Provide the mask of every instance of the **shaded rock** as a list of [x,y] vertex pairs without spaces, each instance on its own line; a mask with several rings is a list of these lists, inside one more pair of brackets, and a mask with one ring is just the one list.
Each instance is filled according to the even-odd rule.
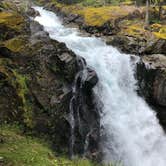
[[[109,45],[115,46],[121,50],[123,52],[135,54],[139,54],[142,49],[139,44],[139,40],[138,42],[136,38],[120,35],[118,36],[117,34],[116,36],[112,36],[108,38],[106,38],[106,43]],[[145,41],[143,44],[144,47],[145,43]]]
[[134,37],[130,36],[122,35],[117,35],[109,37],[106,38],[106,42],[108,45],[112,45],[117,47],[118,48],[122,51],[126,53],[136,54],[140,55],[145,54],[166,54],[165,50],[166,46],[166,40],[162,39],[157,39],[152,37],[150,38],[146,38],[143,36]]
[[40,13],[35,10],[36,9],[31,8],[30,7],[26,13],[28,14],[28,16],[32,17],[36,17],[40,15]]
[[85,78],[83,78],[84,80],[83,87],[85,91],[89,91],[90,90],[96,85],[98,81],[98,77],[95,71],[90,68],[87,68],[87,69],[86,73],[87,71]]
[[165,83],[166,79],[166,57],[165,55],[157,54],[153,54],[155,55],[143,56],[141,59],[141,63],[139,63],[137,69],[139,84],[142,90],[142,93],[144,93],[144,96],[154,101],[158,104],[162,106],[166,106],[166,93],[165,89],[166,87]]
[[[96,72],[90,68],[86,66],[86,63],[85,63],[83,58],[79,58],[77,62],[78,62],[79,70],[75,78],[75,84],[74,82],[72,97],[70,101],[70,111],[68,116],[67,117],[69,123],[71,128],[70,139],[70,155],[71,157],[76,154],[79,154],[87,157],[92,159],[98,159],[99,157],[99,151],[100,129],[100,120],[99,109],[97,106],[96,102],[100,103],[99,102],[96,98],[93,92],[93,87],[97,84],[98,80],[98,78]],[[94,155],[94,152],[96,152],[96,155]],[[74,127],[73,129],[73,125],[74,123]]]
[[137,64],[137,76],[139,87],[139,94],[140,94],[145,97],[146,100],[156,109],[159,119],[164,126],[165,129],[166,127],[166,122],[165,124],[166,119],[163,116],[163,114],[166,114],[166,112],[163,110],[166,110],[166,57],[165,55],[157,54],[152,54],[154,55],[144,56],[141,58],[141,62]]
[[166,40],[162,39],[157,39],[159,40],[153,40],[148,42],[146,47],[144,51],[143,52],[147,54],[166,54]]

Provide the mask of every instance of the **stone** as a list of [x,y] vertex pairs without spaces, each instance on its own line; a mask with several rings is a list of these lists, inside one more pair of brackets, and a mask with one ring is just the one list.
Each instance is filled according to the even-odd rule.
[[98,77],[95,71],[92,69],[88,67],[86,71],[87,73],[86,72],[86,77],[84,79],[83,84],[83,88],[85,91],[89,91],[90,90],[96,85],[98,81]]
[[156,111],[160,121],[164,128],[166,129],[166,122],[165,124],[166,119],[164,118],[166,114],[165,109],[166,111],[166,56],[161,54],[155,54],[151,55],[146,55],[142,57],[140,63],[137,64],[137,69],[136,76],[138,80],[139,89],[138,92],[141,96],[145,97],[145,98],[150,105],[155,108]]
[[33,8],[29,8],[27,12],[25,12],[29,15],[27,16],[34,17],[40,16],[40,13],[34,9]]

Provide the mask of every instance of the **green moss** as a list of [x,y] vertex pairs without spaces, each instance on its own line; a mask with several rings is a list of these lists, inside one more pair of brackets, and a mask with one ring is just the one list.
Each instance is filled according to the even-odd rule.
[[126,8],[122,8],[118,6],[112,6],[94,7],[82,7],[74,5],[70,5],[68,6],[64,6],[62,7],[62,11],[69,13],[77,14],[81,15],[84,19],[86,24],[92,26],[101,26],[105,23],[110,20],[115,20],[128,15],[129,13],[130,12],[125,9]]
[[0,126],[0,137],[2,141],[3,139],[3,143],[0,143],[0,157],[3,158],[3,164],[5,165],[20,166],[99,166],[96,164],[92,163],[92,162],[85,159],[80,159],[78,158],[72,161],[66,158],[61,156],[55,157],[55,153],[51,150],[49,144],[44,140],[23,135],[20,129],[17,125],[12,126],[6,125],[2,125],[4,126]]
[[12,12],[0,12],[0,26],[2,26],[2,25],[7,27],[8,28],[18,31],[20,31],[23,27],[24,22],[24,18],[20,15]]
[[26,0],[22,1],[17,1],[17,4],[15,1],[11,0],[2,0],[2,2],[0,2],[0,4],[1,8],[2,8],[9,11],[9,10],[21,13],[26,11],[30,5],[29,1]]
[[24,50],[25,48],[25,46],[27,42],[25,38],[21,37],[18,37],[11,39],[4,42],[4,46],[13,52],[20,52]]
[[39,166],[54,166],[55,164],[55,162],[54,153],[50,150],[48,145],[42,141],[39,140],[34,138],[28,137],[23,136],[21,132],[17,126],[12,127],[8,126],[1,126],[0,129],[0,136],[4,143],[1,143],[0,146],[0,157],[3,157],[4,159],[4,165],[21,166],[28,166],[32,165]]
[[15,70],[11,71],[13,72],[13,76],[14,78],[12,79],[12,83],[13,87],[17,90],[17,93],[20,98],[22,102],[22,105],[24,112],[23,116],[24,122],[28,127],[33,127],[33,109],[31,104],[27,96],[28,96],[29,90],[27,86],[27,82],[28,78],[25,76],[20,74]]

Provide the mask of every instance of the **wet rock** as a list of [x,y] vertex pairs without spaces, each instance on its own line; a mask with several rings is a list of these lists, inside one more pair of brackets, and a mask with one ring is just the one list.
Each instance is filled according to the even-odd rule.
[[146,97],[151,99],[161,106],[166,106],[166,93],[165,89],[166,87],[165,83],[166,79],[166,57],[165,55],[157,54],[153,54],[155,55],[143,56],[141,59],[141,63],[139,63],[137,69],[139,84],[142,89],[142,93],[144,93]]
[[153,106],[154,106],[157,111],[158,115],[158,116],[160,120],[166,129],[165,117],[164,119],[163,116],[162,116],[164,112],[163,110],[166,110],[166,57],[165,55],[157,54],[152,54],[154,55],[144,56],[141,58],[141,62],[137,64],[137,76],[139,87],[139,94],[140,94],[145,97],[146,100]]
[[33,17],[41,16],[40,15],[40,13],[34,9],[33,8],[29,8],[27,12],[26,12],[28,16]]
[[86,73],[87,71],[86,76],[84,79],[83,87],[85,91],[89,91],[90,90],[96,85],[98,81],[98,77],[95,71],[90,68],[87,68],[87,69]]

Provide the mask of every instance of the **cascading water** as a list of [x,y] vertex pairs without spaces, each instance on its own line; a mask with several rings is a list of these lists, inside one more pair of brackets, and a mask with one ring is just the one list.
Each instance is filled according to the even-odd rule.
[[103,140],[102,147],[106,162],[113,161],[120,161],[126,166],[166,166],[166,138],[164,132],[160,126],[153,110],[146,104],[144,100],[137,95],[136,90],[136,81],[134,77],[134,70],[135,66],[131,59],[131,55],[122,54],[115,48],[106,45],[105,42],[98,38],[92,37],[82,37],[77,29],[64,27],[59,19],[54,13],[47,11],[39,7],[34,8],[40,12],[40,16],[36,17],[36,21],[37,21],[44,26],[45,30],[49,32],[51,38],[66,43],[67,47],[74,51],[78,55],[84,57],[89,65],[95,69],[99,78],[99,85],[95,88],[95,92],[100,98],[103,104],[101,121],[106,134],[106,139]]

